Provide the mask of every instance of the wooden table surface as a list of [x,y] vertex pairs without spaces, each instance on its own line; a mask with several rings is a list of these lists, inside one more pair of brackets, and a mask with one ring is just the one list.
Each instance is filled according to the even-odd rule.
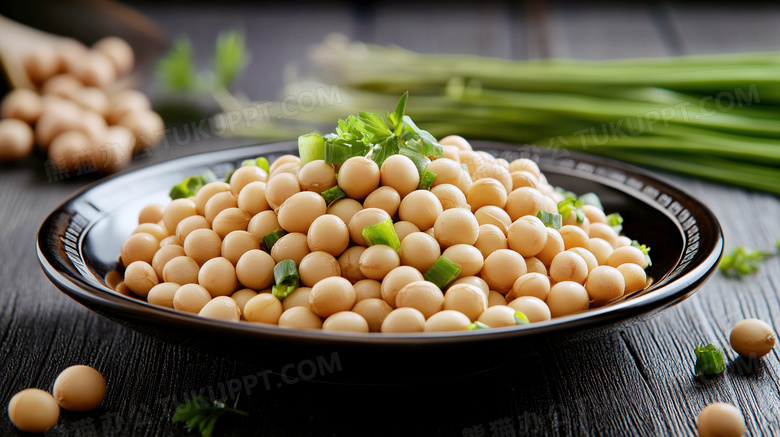
[[[736,405],[745,416],[750,436],[780,434],[780,366],[777,347],[754,369],[732,364],[724,375],[701,382],[693,379],[693,348],[699,343],[727,344],[732,325],[751,316],[773,324],[779,316],[780,256],[765,262],[758,274],[737,281],[716,274],[696,295],[655,318],[591,343],[573,346],[492,371],[452,381],[401,387],[332,386],[303,382],[294,384],[276,379],[240,399],[240,406],[251,411],[250,419],[224,419],[214,435],[363,435],[519,436],[528,435],[695,435],[697,413],[706,405],[719,400]],[[140,9],[172,35],[191,35],[202,61],[206,63],[217,31],[237,25],[244,27],[254,60],[236,87],[256,99],[278,98],[286,63],[304,61],[307,47],[335,30],[362,41],[397,45],[422,52],[467,53],[518,59],[555,56],[593,59],[767,50],[780,48],[780,5],[632,2],[605,4],[548,1],[502,2],[484,1],[434,6],[418,2],[351,3],[294,5],[286,3],[216,6],[208,4],[140,5]],[[35,255],[35,235],[45,216],[67,196],[90,182],[82,179],[48,183],[40,161],[30,160],[21,166],[0,168],[0,367],[0,404],[5,405],[18,390],[30,387],[50,389],[58,372],[70,364],[89,364],[103,371],[109,390],[101,409],[85,414],[64,413],[51,435],[187,435],[183,427],[169,420],[178,401],[193,391],[220,396],[229,382],[258,373],[254,363],[233,361],[149,338],[95,314],[60,293],[43,275]],[[727,248],[737,245],[769,249],[780,236],[780,201],[775,197],[682,177],[670,177],[712,208],[722,223]],[[238,142],[219,140],[161,148],[135,166],[210,149],[229,147]],[[2,434],[18,435],[5,414],[0,415]],[[463,359],[479,360],[464,350]],[[727,347],[728,360],[736,355]]]

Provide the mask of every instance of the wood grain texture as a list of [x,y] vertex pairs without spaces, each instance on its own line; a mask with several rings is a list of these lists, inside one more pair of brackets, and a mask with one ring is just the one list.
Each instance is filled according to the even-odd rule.
[[[241,395],[241,406],[252,411],[251,419],[237,419],[218,429],[217,435],[299,436],[304,435],[561,436],[576,435],[695,435],[695,417],[703,406],[714,401],[732,402],[745,414],[750,435],[776,435],[780,426],[780,376],[777,349],[749,372],[750,363],[734,363],[723,376],[704,381],[694,381],[692,349],[699,343],[727,343],[731,325],[748,316],[780,322],[780,258],[767,260],[759,274],[738,281],[716,274],[696,295],[651,320],[590,343],[570,346],[555,353],[538,353],[506,367],[460,379],[410,386],[351,386],[288,381],[272,375]],[[450,3],[446,8],[411,1],[400,6],[353,4],[295,6],[286,4],[217,8],[206,4],[168,6],[145,4],[142,9],[173,35],[190,34],[199,50],[198,62],[208,63],[210,46],[219,30],[236,25],[244,26],[254,58],[248,74],[237,85],[253,98],[278,98],[285,64],[303,61],[308,46],[334,30],[369,42],[398,45],[423,52],[464,53],[516,58],[569,56],[592,59],[725,51],[748,51],[774,48],[779,42],[780,8],[772,5],[753,8],[713,5],[703,7],[651,2],[604,4],[529,0],[519,5],[509,2]],[[91,426],[101,435],[188,435],[181,425],[169,423],[176,404],[195,391],[221,398],[235,381],[243,381],[261,371],[256,363],[234,361],[151,339],[92,313],[57,291],[39,269],[33,244],[39,224],[58,203],[88,182],[80,179],[48,184],[38,162],[30,159],[22,167],[0,169],[0,367],[0,403],[4,406],[15,392],[28,387],[50,389],[58,372],[72,364],[90,364],[101,370],[110,384],[106,400],[100,410],[84,415],[64,413],[54,435],[88,435]],[[723,225],[727,247],[738,245],[768,249],[780,235],[780,201],[775,197],[671,175],[671,179],[711,206]],[[134,165],[250,142],[219,140],[162,148]],[[5,414],[1,414],[0,432],[17,436]],[[423,363],[409,363],[435,376]],[[465,352],[463,359],[480,359]]]

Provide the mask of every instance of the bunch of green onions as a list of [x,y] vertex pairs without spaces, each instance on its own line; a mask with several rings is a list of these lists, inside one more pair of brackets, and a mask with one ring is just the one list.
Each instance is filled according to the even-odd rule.
[[[454,133],[471,140],[482,139],[576,150],[780,195],[780,53],[727,54],[604,61],[560,60],[515,61],[462,55],[424,55],[394,47],[382,47],[347,41],[342,37],[331,37],[312,49],[311,79],[290,81],[284,96],[329,95],[314,108],[295,111],[295,116],[287,116],[298,99],[287,100],[285,109],[278,103],[270,107],[270,123],[239,124],[238,135],[267,138],[271,135],[291,138],[314,129],[332,130],[332,120],[359,111],[377,112],[392,105],[405,90],[411,94],[407,111],[418,124],[439,138]],[[227,112],[249,103],[224,95],[220,102]]]

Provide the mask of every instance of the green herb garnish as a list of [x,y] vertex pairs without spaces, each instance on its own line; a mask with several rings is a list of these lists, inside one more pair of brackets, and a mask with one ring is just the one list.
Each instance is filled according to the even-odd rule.
[[728,254],[724,255],[719,265],[720,271],[727,276],[734,277],[738,277],[755,273],[759,270],[762,262],[775,254],[774,253],[758,250],[749,249],[741,246],[739,246],[732,249]]
[[525,314],[519,311],[514,312],[514,318],[517,326],[518,325],[525,325],[530,323],[530,322]]
[[706,345],[708,346],[697,346],[694,351],[696,356],[695,369],[695,376],[720,374],[725,371],[725,361],[723,352],[711,344]]
[[426,131],[419,129],[405,112],[408,92],[401,97],[394,112],[388,113],[386,122],[377,114],[369,112],[361,112],[338,121],[336,132],[322,136],[315,134],[310,134],[299,137],[299,152],[303,160],[312,156],[316,159],[323,159],[327,163],[338,165],[354,156],[365,156],[373,160],[380,167],[386,158],[399,153],[412,159],[422,177],[431,157],[442,157],[443,149],[432,135]]
[[560,231],[562,224],[562,214],[554,214],[544,210],[540,210],[536,215],[543,223],[547,227],[553,228]]
[[467,330],[471,331],[472,330],[477,330],[487,329],[491,328],[487,325],[481,322],[477,321],[471,323],[467,326]]
[[238,401],[238,397],[232,407],[227,407],[224,400],[220,401],[215,400],[204,397],[193,397],[190,401],[180,404],[177,409],[172,418],[172,423],[185,422],[189,432],[196,431],[203,437],[211,437],[215,426],[220,417],[226,413],[231,413],[243,416],[249,416],[248,412],[236,408]]
[[202,174],[185,178],[182,182],[174,186],[169,193],[172,200],[183,198],[187,198],[196,195],[200,188],[209,183],[217,180],[216,175],[209,170]]
[[577,222],[583,223],[585,219],[585,215],[582,209],[584,203],[580,200],[575,197],[568,197],[563,200],[557,203],[558,211],[562,216],[563,220],[567,220],[572,213],[574,213],[576,218]]
[[364,227],[361,233],[369,246],[380,244],[388,246],[397,251],[400,247],[400,241],[395,231],[392,219],[388,219],[380,223]]
[[606,216],[606,221],[607,225],[613,228],[619,236],[623,228],[622,224],[624,220],[622,216],[618,213],[613,213]]
[[299,275],[294,261],[289,259],[278,262],[274,268],[274,275],[275,283],[272,288],[272,295],[281,300],[285,298],[297,288],[299,283]]
[[424,279],[437,285],[441,289],[445,289],[450,284],[457,279],[461,272],[461,268],[457,264],[442,256],[440,256],[437,260],[424,274]]

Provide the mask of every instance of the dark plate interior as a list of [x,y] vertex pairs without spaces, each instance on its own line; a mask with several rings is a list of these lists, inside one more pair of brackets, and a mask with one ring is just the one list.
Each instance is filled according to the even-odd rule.
[[[650,247],[653,264],[647,271],[655,283],[646,290],[600,308],[530,326],[477,332],[412,335],[355,335],[293,330],[254,324],[213,321],[161,308],[115,293],[103,280],[115,268],[120,246],[136,225],[137,212],[147,203],[168,203],[167,190],[183,178],[210,169],[220,177],[243,159],[259,156],[274,157],[296,151],[296,144],[289,142],[201,154],[153,165],[110,177],[80,191],[51,213],[39,230],[38,255],[45,272],[59,289],[89,308],[134,329],[167,340],[219,354],[252,359],[261,368],[275,369],[302,359],[337,354],[344,371],[333,374],[340,380],[367,382],[397,381],[429,376],[414,363],[426,363],[440,377],[461,375],[494,367],[527,353],[534,353],[569,342],[598,337],[625,324],[636,322],[688,297],[712,274],[722,253],[723,239],[719,224],[711,212],[684,191],[643,170],[619,162],[592,156],[493,143],[476,143],[475,147],[511,160],[524,156],[536,160],[552,184],[578,193],[593,192],[599,195],[607,212],[619,211],[625,219],[624,233]],[[463,355],[481,357],[477,360],[463,360]],[[394,369],[392,378],[380,369]]]

